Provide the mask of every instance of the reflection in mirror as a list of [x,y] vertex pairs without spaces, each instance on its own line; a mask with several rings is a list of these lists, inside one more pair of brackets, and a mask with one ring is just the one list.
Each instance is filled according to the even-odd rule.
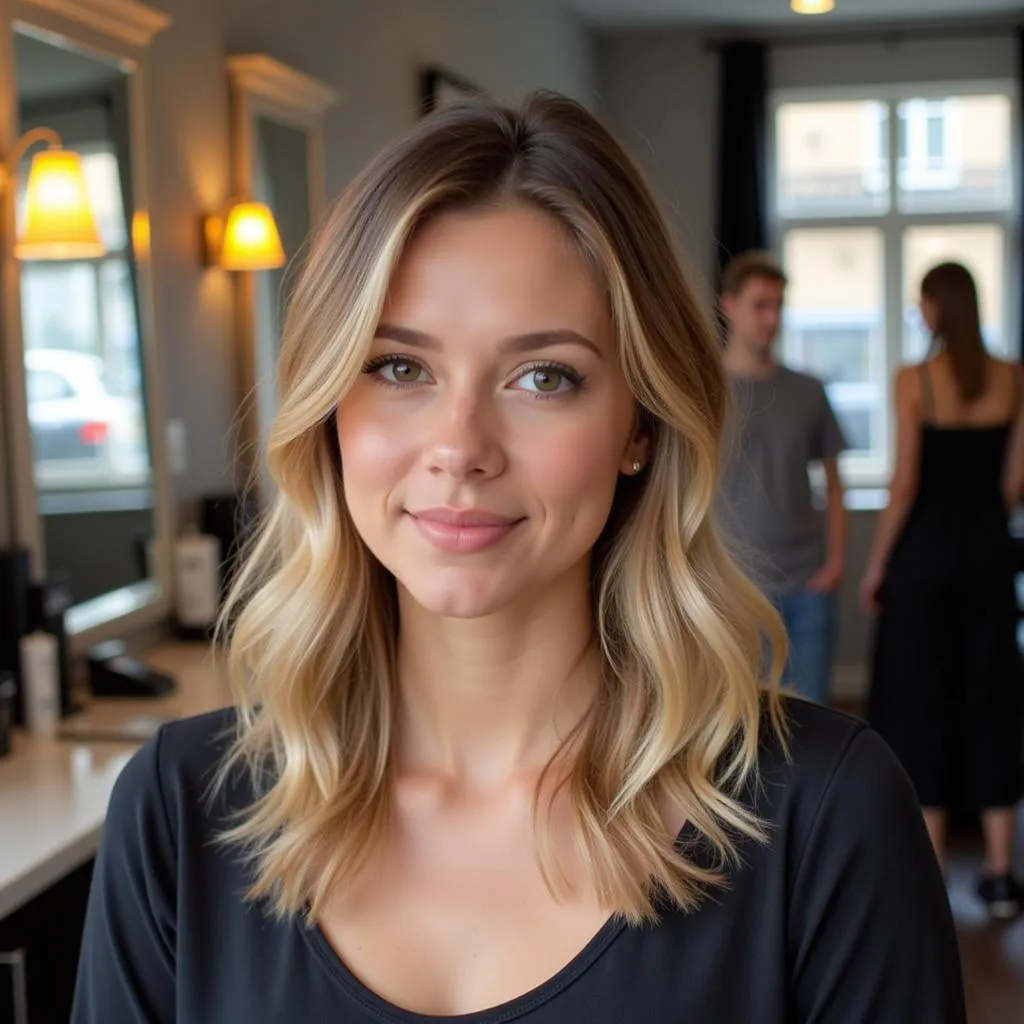
[[[130,135],[128,74],[117,64],[67,49],[19,30],[14,39],[20,129],[47,126],[57,131],[65,145],[81,153],[86,180],[106,254],[98,258],[50,262],[24,261],[20,269],[24,362],[35,481],[47,568],[67,574],[75,604],[145,581],[156,591],[158,583],[152,557],[155,516],[155,494],[147,423],[138,282],[132,244],[134,214]],[[18,213],[24,215],[24,195],[18,194]],[[26,165],[18,180],[24,188]]]
[[257,389],[256,397],[261,449],[264,445],[276,410],[276,389],[274,377],[284,305],[290,289],[289,277],[296,267],[294,260],[309,233],[311,224],[309,180],[308,137],[306,131],[261,115],[254,118],[254,137],[253,198],[268,205],[275,218],[287,261],[283,268],[255,272],[255,319],[254,324]]

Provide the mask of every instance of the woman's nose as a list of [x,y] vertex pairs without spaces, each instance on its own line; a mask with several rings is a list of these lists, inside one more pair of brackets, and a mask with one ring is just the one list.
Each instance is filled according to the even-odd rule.
[[491,400],[469,388],[454,389],[439,394],[431,411],[430,421],[425,427],[423,455],[426,467],[433,473],[445,475],[458,480],[473,478],[484,479],[498,475],[504,468],[505,462],[504,450],[501,442],[499,418]]

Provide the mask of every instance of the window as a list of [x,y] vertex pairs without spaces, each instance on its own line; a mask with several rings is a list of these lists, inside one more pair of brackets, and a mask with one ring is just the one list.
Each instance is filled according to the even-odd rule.
[[[21,269],[22,311],[26,380],[36,486],[42,491],[146,486],[150,477],[133,277],[130,261],[128,226],[117,156],[111,143],[95,143],[77,147],[83,156],[83,172],[100,233],[109,251],[100,259],[53,262],[25,262]],[[23,215],[25,174],[20,175],[19,217]]]
[[844,474],[851,483],[877,487],[890,473],[893,436],[889,395],[892,373],[901,363],[922,359],[931,344],[917,308],[919,282],[928,268],[951,258],[967,264],[977,280],[986,343],[995,354],[1009,354],[1009,265],[1013,232],[1013,114],[1010,86],[968,90],[911,88],[867,90],[859,96],[788,93],[776,97],[774,116],[774,212],[777,246],[790,281],[783,326],[782,349],[787,362],[822,377],[851,448],[844,456]]

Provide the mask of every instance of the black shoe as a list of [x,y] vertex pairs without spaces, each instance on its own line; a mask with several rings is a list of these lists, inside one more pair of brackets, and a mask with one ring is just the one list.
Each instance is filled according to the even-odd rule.
[[977,888],[977,895],[986,905],[990,918],[998,920],[1009,920],[1019,915],[1024,907],[1024,890],[1011,873],[996,877],[982,876]]

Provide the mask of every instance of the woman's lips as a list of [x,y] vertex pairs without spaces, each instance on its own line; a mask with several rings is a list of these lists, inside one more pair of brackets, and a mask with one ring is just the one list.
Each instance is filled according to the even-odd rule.
[[436,549],[449,553],[479,553],[495,546],[507,537],[525,519],[509,517],[479,509],[463,509],[440,507],[408,513],[419,531]]

